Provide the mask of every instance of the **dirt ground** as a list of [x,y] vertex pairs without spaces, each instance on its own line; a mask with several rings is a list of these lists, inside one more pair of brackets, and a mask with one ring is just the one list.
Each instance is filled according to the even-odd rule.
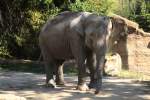
[[44,85],[45,76],[42,74],[37,74],[20,72],[16,72],[8,71],[10,72],[3,71],[1,72],[0,73],[0,100],[150,100],[150,86],[136,82],[136,80],[130,79],[123,79],[115,77],[105,77],[103,80],[103,89],[102,93],[98,95],[94,95],[93,92],[87,91],[89,92],[83,92],[76,90],[75,89],[77,81],[77,76],[71,76],[65,75],[65,79],[67,82],[66,86],[64,87],[57,87],[56,89],[46,88]]

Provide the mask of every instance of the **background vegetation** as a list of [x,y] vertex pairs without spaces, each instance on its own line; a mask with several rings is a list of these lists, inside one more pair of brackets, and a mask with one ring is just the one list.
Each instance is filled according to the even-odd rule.
[[87,11],[95,13],[101,15],[108,15],[112,13],[115,13],[131,19],[139,23],[144,30],[150,32],[150,1],[148,0],[0,0],[0,57],[2,58],[17,59],[26,59],[37,60],[40,54],[40,52],[38,44],[38,37],[40,30],[42,26],[47,20],[48,19],[63,11],[69,10],[72,11]]

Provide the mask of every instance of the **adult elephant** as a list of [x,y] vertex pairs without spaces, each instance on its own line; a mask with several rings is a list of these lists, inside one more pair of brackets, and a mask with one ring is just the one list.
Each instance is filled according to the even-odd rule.
[[[64,61],[71,59],[75,59],[77,63],[78,67],[78,84],[77,89],[82,90],[80,91],[88,90],[88,86],[85,84],[85,80],[86,66],[89,68],[90,72],[90,81],[89,86],[90,88],[94,88],[96,89],[95,93],[97,93],[100,91],[102,84],[102,72],[105,56],[107,49],[108,43],[109,43],[113,44],[108,40],[114,41],[118,35],[123,35],[125,31],[126,31],[124,26],[127,24],[124,21],[120,19],[110,18],[106,16],[100,16],[87,12],[71,12],[67,11],[59,14],[53,19],[48,21],[44,26],[41,31],[39,38],[39,42],[43,57],[45,62],[46,80],[46,84],[55,87],[54,81],[54,75],[56,75],[56,77],[55,81],[57,85],[62,85],[64,84],[63,71],[62,65]],[[112,27],[117,27],[117,24],[119,27],[119,23],[123,25],[122,29],[117,29]]]

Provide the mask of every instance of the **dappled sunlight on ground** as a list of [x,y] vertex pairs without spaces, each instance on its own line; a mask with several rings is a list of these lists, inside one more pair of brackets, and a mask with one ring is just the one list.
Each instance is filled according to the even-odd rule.
[[65,75],[65,79],[67,83],[66,86],[62,87],[58,87],[54,89],[48,88],[44,86],[45,79],[45,75],[41,74],[37,74],[20,72],[4,72],[4,71],[0,73],[0,96],[3,95],[10,94],[23,97],[27,99],[28,100],[97,100],[101,99],[106,100],[150,100],[150,88],[148,88],[143,84],[141,84],[137,82],[133,79],[123,79],[115,77],[105,77],[103,80],[103,91],[99,94],[97,95],[93,94],[93,91],[89,91],[83,92],[76,90],[77,76],[71,76]]

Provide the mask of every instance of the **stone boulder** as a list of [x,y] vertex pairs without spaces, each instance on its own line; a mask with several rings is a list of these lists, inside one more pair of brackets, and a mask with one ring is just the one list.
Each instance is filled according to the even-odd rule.
[[106,60],[104,68],[106,74],[107,73],[108,75],[112,75],[113,76],[119,74],[122,68],[122,63],[120,55],[118,53],[114,53],[116,54],[112,54],[111,56],[106,56]]

